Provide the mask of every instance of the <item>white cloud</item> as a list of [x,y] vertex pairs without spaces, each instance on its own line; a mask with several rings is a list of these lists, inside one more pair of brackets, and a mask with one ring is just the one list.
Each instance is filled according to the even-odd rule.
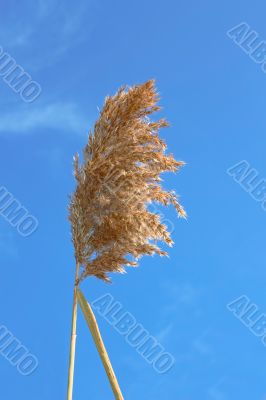
[[0,115],[0,134],[27,134],[47,128],[48,129],[55,130],[59,133],[74,133],[83,135],[88,132],[89,123],[88,119],[80,112],[75,104],[69,103],[56,103],[52,104],[49,104],[45,106],[39,106],[23,107],[18,110],[16,110]]
[[170,323],[165,327],[156,335],[156,339],[160,342],[162,343],[166,342],[166,341],[171,333],[173,328],[173,323]]
[[201,336],[197,338],[192,342],[193,346],[195,349],[201,356],[210,357],[213,355],[213,351],[212,348],[209,343],[206,339],[206,336],[208,332],[206,330],[206,332],[201,335]]
[[179,283],[180,282],[163,281],[162,285],[165,290],[175,301],[175,303],[178,302],[187,305],[195,305],[199,299],[199,298],[201,294],[201,289],[194,287],[191,283],[187,282],[183,282]]
[[23,32],[19,32],[14,35],[14,32],[13,35],[9,33],[9,37],[5,42],[8,46],[9,47],[22,47],[27,45],[30,43],[29,41],[33,31],[27,28]]
[[[18,4],[17,13],[23,16],[19,19],[15,19],[11,11],[6,13],[5,18],[0,28],[0,36],[6,39],[1,44],[5,50],[15,53],[18,49],[23,63],[27,63],[27,65],[36,70],[44,69],[58,61],[63,54],[76,46],[88,38],[95,25],[94,10],[98,5],[94,0],[79,3],[66,2],[62,0],[39,0],[33,3],[27,0]],[[12,25],[12,30],[9,29]],[[23,52],[21,55],[21,48]]]
[[223,377],[219,379],[219,380],[216,384],[209,388],[208,393],[211,399],[214,400],[226,400],[227,398],[223,392],[221,391],[220,386],[224,383],[225,379],[224,377]]

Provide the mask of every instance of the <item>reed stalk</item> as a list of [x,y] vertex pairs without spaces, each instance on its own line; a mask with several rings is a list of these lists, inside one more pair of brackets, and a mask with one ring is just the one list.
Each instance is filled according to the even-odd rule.
[[73,389],[74,375],[75,357],[76,341],[77,333],[76,335],[77,315],[77,285],[79,274],[80,265],[77,261],[76,266],[75,276],[74,289],[73,301],[72,316],[72,321],[71,334],[70,347],[69,366],[68,377],[68,381],[67,400],[72,400],[73,396]]
[[76,181],[76,188],[70,199],[69,212],[76,263],[76,275],[74,292],[67,400],[72,400],[76,338],[77,304],[79,302],[104,366],[116,399],[124,400],[105,348],[92,310],[77,285],[85,279],[93,276],[106,282],[110,281],[110,274],[114,272],[123,273],[126,267],[136,267],[141,256],[158,254],[163,257],[168,254],[159,247],[159,241],[172,247],[173,241],[167,227],[163,222],[160,214],[151,211],[149,205],[159,204],[164,206],[173,205],[180,217],[186,217],[186,213],[181,205],[177,194],[173,191],[168,191],[163,188],[161,174],[165,172],[177,172],[185,163],[181,161],[176,161],[173,155],[166,153],[166,143],[159,136],[160,129],[169,125],[164,118],[154,122],[149,117],[161,108],[157,105],[159,100],[154,81],[150,80],[144,84],[120,88],[115,95],[107,97],[98,119],[89,135],[88,140],[83,152],[83,159],[77,154],[74,158],[74,174]]
[[96,319],[94,314],[89,304],[85,298],[81,290],[77,289],[77,295],[78,301],[91,333],[98,351],[103,364],[110,383],[116,400],[124,400],[123,396],[120,389],[118,382],[113,369],[107,352],[102,339]]

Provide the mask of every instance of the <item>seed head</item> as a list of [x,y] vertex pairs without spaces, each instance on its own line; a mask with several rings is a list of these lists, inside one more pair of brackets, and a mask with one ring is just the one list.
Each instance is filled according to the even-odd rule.
[[146,83],[129,88],[121,87],[114,96],[106,98],[103,108],[93,130],[89,135],[88,142],[84,150],[83,160],[80,164],[78,154],[74,158],[74,173],[77,184],[76,189],[71,198],[69,209],[69,217],[72,227],[72,238],[75,250],[76,261],[83,267],[80,280],[88,276],[93,275],[108,282],[110,272],[124,272],[125,266],[136,266],[138,258],[144,255],[158,254],[162,256],[167,254],[158,247],[158,240],[172,245],[172,240],[166,226],[162,223],[159,215],[149,211],[149,204],[155,202],[166,206],[172,204],[176,209],[179,216],[185,217],[185,212],[179,202],[176,193],[166,191],[162,189],[160,174],[164,172],[176,172],[184,163],[180,161],[176,161],[171,154],[165,155],[166,144],[159,136],[159,129],[168,126],[167,122],[163,119],[153,123],[148,116],[158,110],[158,96],[155,89],[154,81],[150,80]]

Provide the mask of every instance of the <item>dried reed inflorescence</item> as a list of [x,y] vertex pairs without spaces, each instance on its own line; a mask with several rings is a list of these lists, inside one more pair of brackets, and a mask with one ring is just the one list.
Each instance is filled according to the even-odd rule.
[[161,186],[160,173],[167,171],[177,171],[184,163],[174,159],[172,155],[165,155],[166,146],[158,134],[159,129],[169,124],[163,119],[156,122],[150,122],[149,115],[161,108],[157,106],[158,99],[153,80],[130,88],[123,87],[112,97],[107,97],[103,108],[91,134],[84,150],[84,161],[80,166],[78,156],[75,157],[74,173],[77,182],[77,186],[70,203],[70,219],[72,226],[72,236],[75,249],[76,260],[84,268],[79,280],[92,275],[104,280],[109,280],[107,273],[114,272],[124,272],[124,267],[137,265],[136,261],[140,256],[153,254],[166,255],[157,245],[157,241],[163,241],[169,245],[173,243],[167,228],[160,220],[160,216],[149,211],[148,205],[152,202],[156,202],[166,205],[173,204],[180,216],[185,218],[185,213],[174,192],[164,191]]

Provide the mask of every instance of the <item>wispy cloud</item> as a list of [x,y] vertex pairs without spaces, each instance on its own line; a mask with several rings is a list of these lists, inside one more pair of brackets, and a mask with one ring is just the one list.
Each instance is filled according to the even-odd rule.
[[156,338],[159,342],[163,343],[167,342],[166,341],[169,337],[170,336],[173,329],[173,323],[171,323],[159,331],[158,334],[157,333]]
[[[24,18],[14,18],[13,6],[5,6],[5,19],[1,20],[0,34],[2,38],[5,38],[1,45],[11,51],[22,48],[28,63],[34,64],[34,68],[42,68],[53,63],[63,53],[83,40],[88,39],[88,35],[93,29],[94,24],[92,16],[92,9],[95,5],[93,0],[82,2],[74,2],[59,0],[39,0],[33,3],[29,0],[16,4],[17,10],[16,15],[19,14]],[[12,30],[9,29],[12,25]]]
[[45,106],[37,105],[39,106],[22,107],[13,111],[0,114],[0,134],[10,134],[10,133],[19,135],[24,134],[29,134],[37,131],[41,131],[46,128],[48,129],[55,130],[59,133],[65,133],[85,134],[88,130],[88,118],[81,113],[75,104],[69,103],[53,103]]
[[162,311],[165,316],[173,315],[176,311],[180,309],[180,304],[187,309],[190,309],[194,316],[198,317],[201,313],[200,301],[202,296],[202,288],[196,287],[191,284],[192,283],[186,282],[180,282],[180,283],[168,281],[164,281],[162,284],[163,289],[167,295],[169,300],[166,306],[164,306]]
[[227,400],[227,396],[222,391],[220,387],[224,382],[225,380],[225,378],[223,377],[219,379],[217,383],[209,388],[208,393],[208,394],[212,400]]
[[29,41],[30,37],[32,34],[32,30],[28,28],[26,28],[25,31],[11,34],[11,33],[7,36],[7,40],[5,42],[5,46],[6,44],[9,48],[21,46],[26,46],[30,43]]
[[213,350],[209,342],[208,337],[211,333],[210,329],[206,329],[201,335],[194,339],[192,343],[194,348],[201,356],[206,357],[212,358],[214,354]]

